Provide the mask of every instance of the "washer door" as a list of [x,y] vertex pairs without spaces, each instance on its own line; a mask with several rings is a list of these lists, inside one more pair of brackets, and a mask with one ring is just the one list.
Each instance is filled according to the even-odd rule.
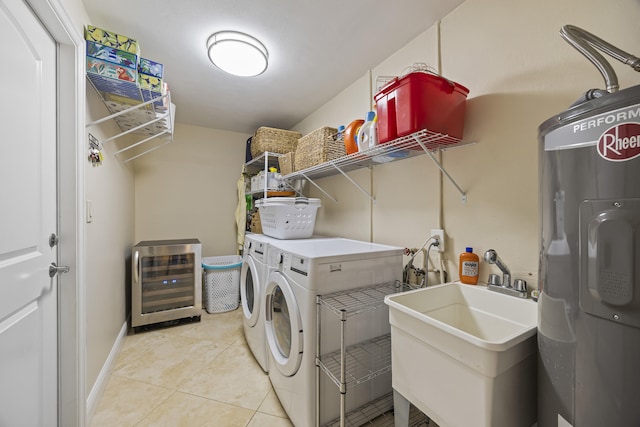
[[303,348],[303,333],[299,307],[296,301],[292,288],[284,276],[278,272],[273,272],[269,275],[269,279],[266,291],[266,321],[265,328],[268,345],[278,370],[285,376],[292,376],[297,372],[301,364]]
[[261,307],[259,301],[262,289],[260,281],[261,281],[256,261],[249,254],[241,268],[240,284],[241,302],[244,317],[249,327],[254,327],[257,323]]

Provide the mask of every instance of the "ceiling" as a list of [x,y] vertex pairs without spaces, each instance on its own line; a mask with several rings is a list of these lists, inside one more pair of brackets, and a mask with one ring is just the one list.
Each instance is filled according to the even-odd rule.
[[[260,126],[289,129],[425,30],[460,4],[463,0],[200,0],[83,0],[92,25],[137,39],[141,50],[141,56],[165,64],[164,77],[170,88],[172,102],[176,105],[176,122],[251,134]],[[255,77],[234,77],[218,69],[209,62],[206,50],[206,41],[211,34],[222,30],[232,30],[248,33],[261,40],[268,49],[269,67],[262,75]]]

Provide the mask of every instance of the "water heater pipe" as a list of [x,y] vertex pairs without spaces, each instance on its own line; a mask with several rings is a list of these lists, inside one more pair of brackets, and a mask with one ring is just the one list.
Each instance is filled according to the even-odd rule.
[[615,72],[607,60],[593,48],[597,48],[603,52],[625,64],[630,66],[636,71],[640,71],[640,59],[619,49],[596,36],[580,28],[570,25],[564,25],[560,31],[560,35],[564,39],[586,57],[589,61],[593,63],[604,78],[607,92],[613,93],[618,91],[619,87],[617,76]]

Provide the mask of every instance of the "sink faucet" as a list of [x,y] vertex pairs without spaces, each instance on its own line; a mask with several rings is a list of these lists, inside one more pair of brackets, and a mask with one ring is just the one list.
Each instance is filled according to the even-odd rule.
[[503,275],[502,286],[509,288],[511,287],[510,278],[511,274],[509,269],[500,258],[495,250],[490,249],[485,252],[484,256],[484,260],[490,264],[494,264],[502,271]]
[[527,298],[528,296],[526,285],[526,281],[517,278],[514,282],[514,287],[511,286],[511,276],[509,268],[506,265],[500,258],[495,250],[489,248],[484,255],[484,260],[490,264],[495,264],[503,273],[502,283],[500,283],[500,277],[496,274],[489,274],[488,289],[494,291],[509,295],[515,296],[521,298]]

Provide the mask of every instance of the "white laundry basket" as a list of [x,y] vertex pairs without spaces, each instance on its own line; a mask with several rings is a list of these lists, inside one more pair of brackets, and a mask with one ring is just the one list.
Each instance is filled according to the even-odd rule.
[[239,304],[239,298],[240,275],[242,263],[242,257],[238,255],[227,256],[207,257],[202,259],[205,289],[204,296],[204,302],[207,313],[217,313],[229,311],[237,309]]
[[255,202],[260,212],[260,220],[263,234],[280,239],[295,239],[308,238],[312,236],[315,224],[317,211],[320,206],[320,199],[300,197],[275,197],[259,199]]

